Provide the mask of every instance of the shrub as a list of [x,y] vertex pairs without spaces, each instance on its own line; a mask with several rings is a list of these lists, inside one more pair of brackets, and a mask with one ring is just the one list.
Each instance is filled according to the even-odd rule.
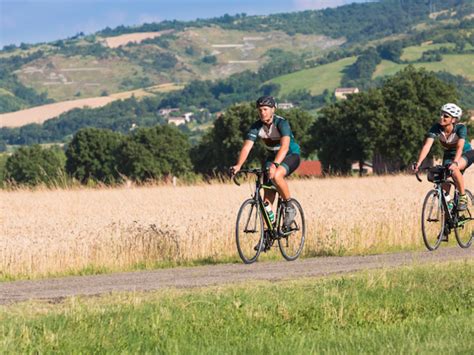
[[65,156],[63,151],[58,147],[53,147],[44,149],[37,145],[26,147],[22,147],[7,159],[5,167],[5,175],[6,179],[19,184],[33,186],[43,183],[49,186],[58,182],[60,178],[64,176]]

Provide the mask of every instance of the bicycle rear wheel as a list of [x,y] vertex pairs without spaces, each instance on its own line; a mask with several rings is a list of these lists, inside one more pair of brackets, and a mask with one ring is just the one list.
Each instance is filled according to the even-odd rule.
[[[302,251],[304,245],[305,239],[305,221],[303,209],[297,200],[291,199],[289,202],[295,207],[296,211],[296,215],[288,231],[285,231],[281,225],[279,230],[284,232],[284,235],[278,240],[279,248],[283,257],[287,260],[290,261],[296,260],[300,255]],[[282,223],[283,218],[280,218],[280,223]]]
[[264,228],[263,227],[263,219],[258,207],[257,202],[253,199],[247,199],[242,205],[238,213],[236,224],[236,243],[238,252],[240,257],[244,263],[249,264],[256,261],[262,249],[263,243]]
[[430,190],[426,196],[423,203],[422,214],[422,230],[423,240],[427,248],[432,251],[438,248],[443,238],[445,218],[445,211],[442,205],[439,194],[437,190]]
[[469,248],[472,243],[474,236],[474,223],[473,219],[474,211],[474,204],[473,197],[472,193],[468,190],[464,191],[468,197],[468,201],[467,210],[458,212],[458,221],[457,225],[455,229],[455,235],[458,243],[460,247],[465,248]]

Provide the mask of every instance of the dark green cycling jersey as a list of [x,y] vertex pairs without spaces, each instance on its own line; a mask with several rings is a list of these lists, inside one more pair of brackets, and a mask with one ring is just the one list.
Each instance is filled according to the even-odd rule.
[[440,123],[434,124],[426,135],[426,137],[431,138],[438,138],[444,150],[444,159],[452,159],[455,157],[457,144],[460,139],[466,139],[463,147],[463,154],[472,149],[470,144],[467,139],[467,129],[465,125],[459,123],[454,126],[453,130],[449,136],[446,136]]
[[268,128],[260,119],[251,126],[246,138],[248,140],[255,142],[258,137],[262,138],[266,148],[276,154],[281,147],[280,141],[281,137],[286,136],[290,137],[290,143],[287,155],[294,154],[300,155],[300,146],[296,143],[288,121],[280,116],[274,115],[272,123]]

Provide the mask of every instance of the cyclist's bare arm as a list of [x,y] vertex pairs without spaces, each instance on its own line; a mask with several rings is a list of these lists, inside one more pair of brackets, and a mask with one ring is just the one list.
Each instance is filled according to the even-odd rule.
[[465,143],[465,139],[459,139],[457,143],[456,149],[456,153],[450,168],[452,171],[455,167],[455,166],[459,167],[462,169],[466,166],[460,166],[460,164],[466,165],[464,164],[466,163],[462,160],[461,159],[462,154],[464,145]]
[[288,136],[282,136],[280,140],[280,148],[275,157],[274,161],[278,163],[279,164],[283,161],[287,154],[289,149],[290,141],[290,137]]
[[434,140],[434,138],[433,138],[427,137],[429,138],[426,138],[425,142],[420,152],[417,162],[414,167],[413,166],[415,172],[417,172],[419,167],[424,160],[428,154],[433,144]]
[[254,144],[254,142],[250,140],[245,140],[242,148],[239,154],[238,160],[236,164],[231,169],[234,175],[235,174],[241,169],[241,167],[245,162]]

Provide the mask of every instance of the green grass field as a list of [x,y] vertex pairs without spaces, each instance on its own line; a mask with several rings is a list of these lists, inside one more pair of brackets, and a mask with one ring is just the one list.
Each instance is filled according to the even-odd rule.
[[443,43],[441,44],[423,44],[419,46],[413,46],[407,47],[403,49],[403,53],[401,57],[402,60],[411,61],[416,60],[422,57],[423,52],[430,50],[435,50],[439,49],[443,47],[448,48],[453,48],[456,46],[452,43]]
[[200,354],[243,353],[391,353],[433,353],[470,354],[474,353],[474,262],[470,260],[456,263],[407,267],[399,269],[371,271],[350,275],[282,282],[259,282],[229,286],[187,290],[169,290],[153,293],[116,294],[103,297],[71,298],[57,304],[33,302],[0,307],[0,347],[4,353],[192,353]]
[[303,89],[307,89],[314,95],[322,94],[325,89],[332,91],[340,85],[340,81],[343,75],[342,71],[348,66],[354,63],[357,57],[349,57],[329,64],[318,66],[314,68],[303,70],[293,73],[275,78],[270,81],[281,85],[281,89],[280,94],[287,94],[294,90]]
[[[439,62],[421,63],[416,63],[412,65],[417,68],[424,68],[429,71],[439,72],[440,71],[446,71],[456,75],[461,75],[465,77],[469,80],[474,80],[474,54],[450,54],[448,55],[443,55],[443,60]],[[379,65],[373,75],[373,78],[383,76],[392,75],[406,67],[406,64],[399,64],[384,60]]]

